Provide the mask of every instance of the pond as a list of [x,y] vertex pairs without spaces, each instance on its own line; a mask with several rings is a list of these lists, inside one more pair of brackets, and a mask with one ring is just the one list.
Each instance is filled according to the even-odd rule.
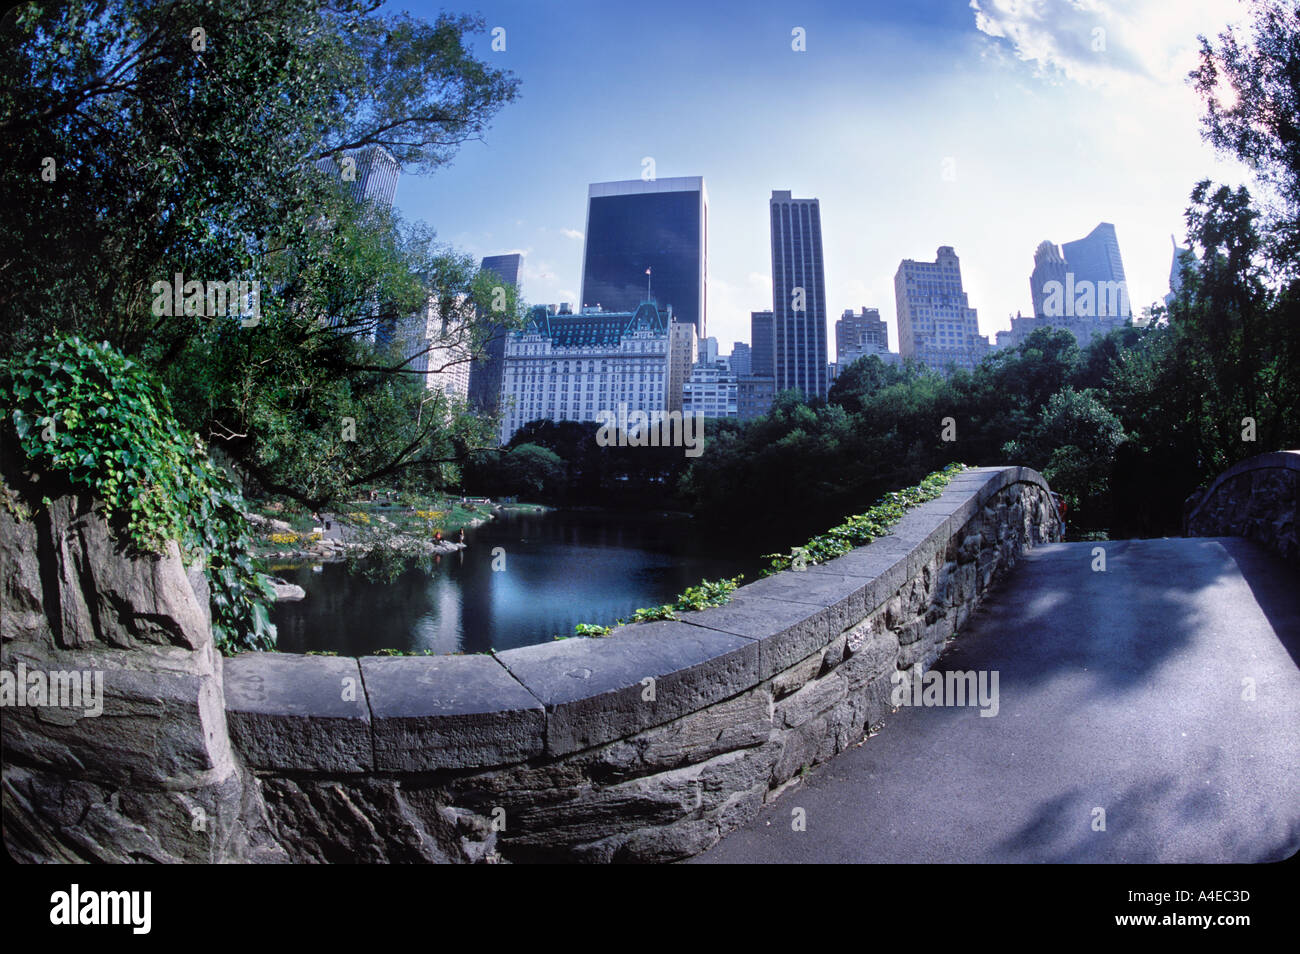
[[441,653],[498,651],[572,635],[576,623],[610,624],[640,608],[669,602],[689,585],[744,573],[746,582],[756,579],[764,563],[759,545],[734,543],[728,536],[701,528],[687,517],[578,511],[512,512],[466,532],[467,549],[437,558],[431,569],[410,569],[389,582],[375,582],[339,563],[276,569],[275,573],[307,590],[304,601],[278,603],[271,615],[279,630],[278,650],[284,652],[333,651],[343,655],[368,655],[380,649]]

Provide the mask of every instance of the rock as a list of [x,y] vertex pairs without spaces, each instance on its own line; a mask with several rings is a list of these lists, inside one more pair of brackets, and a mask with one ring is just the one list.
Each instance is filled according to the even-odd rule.
[[271,577],[271,582],[274,588],[277,602],[282,601],[297,601],[305,599],[306,593],[302,587],[288,582],[278,577]]
[[[227,730],[220,657],[215,651],[210,629],[207,587],[198,563],[186,567],[174,542],[161,555],[137,554],[116,538],[99,509],[87,496],[64,494],[23,520],[0,506],[0,618],[5,622],[0,664],[7,670],[91,675],[94,688],[91,706],[7,706],[0,727],[3,746],[3,835],[9,853],[23,861],[166,862],[285,861],[288,856],[270,838],[260,786],[234,755]],[[13,465],[1,460],[0,491],[8,498]]]

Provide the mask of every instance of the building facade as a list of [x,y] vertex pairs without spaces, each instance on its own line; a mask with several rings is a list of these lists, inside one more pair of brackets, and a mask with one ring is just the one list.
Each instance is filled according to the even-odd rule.
[[394,206],[395,194],[401,170],[400,165],[389,151],[377,145],[345,151],[337,158],[325,157],[316,162],[316,167],[337,177],[348,189],[354,201],[360,203],[372,202],[384,209],[390,209]]
[[1043,241],[1037,248],[1034,255],[1034,268],[1031,274],[1031,295],[1033,307],[1033,316],[1046,317],[1046,290],[1051,282],[1059,282],[1063,285],[1066,279],[1067,268],[1065,259],[1056,245],[1049,241]]
[[706,337],[699,340],[699,352],[698,361],[704,363],[713,363],[719,360],[719,345],[716,337]]
[[863,306],[859,315],[847,308],[836,322],[835,330],[837,363],[843,364],[842,356],[847,353],[880,353],[889,351],[887,323],[882,319],[878,309]]
[[468,400],[470,380],[471,352],[468,329],[460,318],[453,314],[443,315],[436,299],[430,298],[423,312],[400,322],[398,338],[409,369],[421,373],[426,389],[440,391],[452,401]]
[[633,312],[650,295],[672,309],[677,320],[693,324],[699,337],[706,335],[707,244],[707,194],[702,176],[639,180],[590,184],[580,298],[583,307],[599,307],[608,312]]
[[754,376],[775,378],[774,314],[770,311],[751,312],[751,371]]
[[696,363],[698,355],[698,339],[694,324],[673,320],[670,324],[670,367],[668,401],[667,408],[671,411],[682,411],[683,387],[690,376],[692,367]]
[[[498,414],[504,363],[504,352],[507,329],[496,323],[480,311],[477,316],[478,321],[486,323],[487,339],[483,347],[483,353],[472,361],[469,372],[468,394],[471,405],[480,412],[490,415]],[[519,290],[523,255],[518,253],[484,257],[479,271],[490,273],[504,286]]]
[[1066,265],[1067,277],[1072,274],[1075,287],[1081,289],[1083,281],[1091,283],[1100,291],[1104,291],[1107,286],[1117,284],[1123,292],[1122,296],[1104,296],[1109,300],[1093,310],[1097,317],[1126,320],[1131,312],[1127,296],[1125,271],[1114,226],[1110,223],[1101,222],[1084,238],[1071,242],[1063,243],[1061,248]]
[[733,342],[732,351],[728,359],[730,368],[738,375],[747,376],[752,373],[751,349],[750,345],[744,342]]
[[707,418],[734,418],[738,416],[738,378],[722,361],[706,362],[696,363],[684,387],[682,413],[700,414]]
[[739,420],[746,421],[763,416],[770,411],[775,395],[775,379],[770,376],[737,375],[737,409]]
[[770,204],[773,305],[774,375],[778,391],[797,388],[808,397],[826,397],[829,385],[828,379],[827,318],[820,209],[818,199],[793,199],[790,191],[773,191]]
[[610,312],[587,307],[574,314],[552,306],[534,306],[526,327],[506,338],[501,399],[501,442],[506,444],[519,428],[533,420],[572,421],[597,421],[601,412],[618,415],[622,407],[629,413],[644,411],[652,422],[658,420],[668,408],[671,338],[671,313],[660,311],[655,302],[643,302],[631,312]]
[[954,365],[957,369],[972,370],[990,351],[990,341],[979,333],[976,309],[970,307],[962,283],[959,259],[952,247],[939,247],[935,262],[904,260],[895,274],[895,286],[901,357],[915,359],[945,376]]

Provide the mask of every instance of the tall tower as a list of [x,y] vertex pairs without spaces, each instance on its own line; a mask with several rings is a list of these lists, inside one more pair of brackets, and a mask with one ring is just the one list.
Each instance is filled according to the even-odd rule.
[[971,371],[990,350],[989,340],[979,334],[976,309],[970,307],[962,283],[959,260],[952,247],[944,246],[938,249],[935,263],[903,260],[895,276],[895,284],[900,356],[920,361],[935,371],[946,374],[950,365]]
[[825,397],[829,387],[827,367],[827,317],[819,201],[815,199],[793,199],[790,191],[773,191],[770,202],[773,297],[773,326],[776,391],[798,387],[806,397]]
[[706,337],[707,246],[707,194],[702,176],[650,180],[633,180],[590,184],[589,192],[580,304],[584,308],[598,306],[607,311],[633,312],[646,298],[647,269],[651,270],[653,298],[664,307],[671,305],[676,320],[694,324],[698,338]]
[[[474,359],[470,364],[468,384],[468,398],[472,405],[483,413],[494,414],[499,410],[506,333],[506,329],[479,313],[479,321],[488,320],[488,336],[483,355]],[[479,271],[490,273],[503,285],[518,289],[523,256],[520,252],[486,257],[482,261]]]
[[354,201],[359,203],[372,202],[385,209],[390,209],[394,206],[395,192],[401,172],[400,165],[392,154],[380,146],[374,145],[344,152],[337,163],[333,157],[322,158],[316,162],[317,168],[336,176],[347,186]]
[[1031,296],[1034,316],[1041,317],[1046,316],[1045,303],[1048,296],[1048,282],[1058,282],[1064,287],[1067,269],[1066,262],[1057,246],[1049,241],[1042,241],[1034,253],[1034,268],[1031,274]]
[[775,350],[773,326],[774,316],[772,311],[751,312],[751,340],[752,344],[751,371],[752,375],[760,377],[775,377]]
[[[1126,278],[1115,229],[1112,223],[1101,222],[1084,238],[1061,245],[1068,271],[1072,276],[1074,286],[1078,287],[1084,282],[1091,282],[1098,302],[1094,317],[1105,319],[1127,319],[1131,310],[1127,295]],[[1120,293],[1104,294],[1107,288],[1117,284]]]

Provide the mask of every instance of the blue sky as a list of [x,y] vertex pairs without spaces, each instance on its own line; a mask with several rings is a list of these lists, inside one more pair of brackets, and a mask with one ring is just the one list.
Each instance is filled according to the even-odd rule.
[[[1134,306],[1155,301],[1166,293],[1173,232],[1182,240],[1188,194],[1199,178],[1243,182],[1243,169],[1216,156],[1199,140],[1199,102],[1182,78],[1195,62],[1196,33],[1214,33],[1243,14],[1235,0],[904,0],[892,3],[622,3],[533,1],[448,7],[505,29],[506,51],[493,52],[488,34],[474,40],[479,55],[521,79],[521,96],[502,110],[482,143],[468,143],[451,165],[428,177],[403,176],[396,195],[401,213],[435,226],[440,239],[476,256],[524,251],[523,296],[532,303],[577,301],[588,183],[640,177],[643,157],[653,157],[657,177],[704,175],[709,195],[709,330],[727,353],[733,340],[749,340],[749,312],[771,306],[767,202],[774,188],[821,200],[827,291],[831,323],[845,308],[880,307],[897,350],[893,277],[902,258],[932,259],[938,245],[954,245],[982,332],[991,337],[1018,310],[1028,313],[1033,249],[1045,238],[1060,243],[1082,237],[1101,220],[1116,224]],[[411,1],[388,6],[432,19],[440,7]],[[795,27],[804,28],[806,50],[791,49]]]

